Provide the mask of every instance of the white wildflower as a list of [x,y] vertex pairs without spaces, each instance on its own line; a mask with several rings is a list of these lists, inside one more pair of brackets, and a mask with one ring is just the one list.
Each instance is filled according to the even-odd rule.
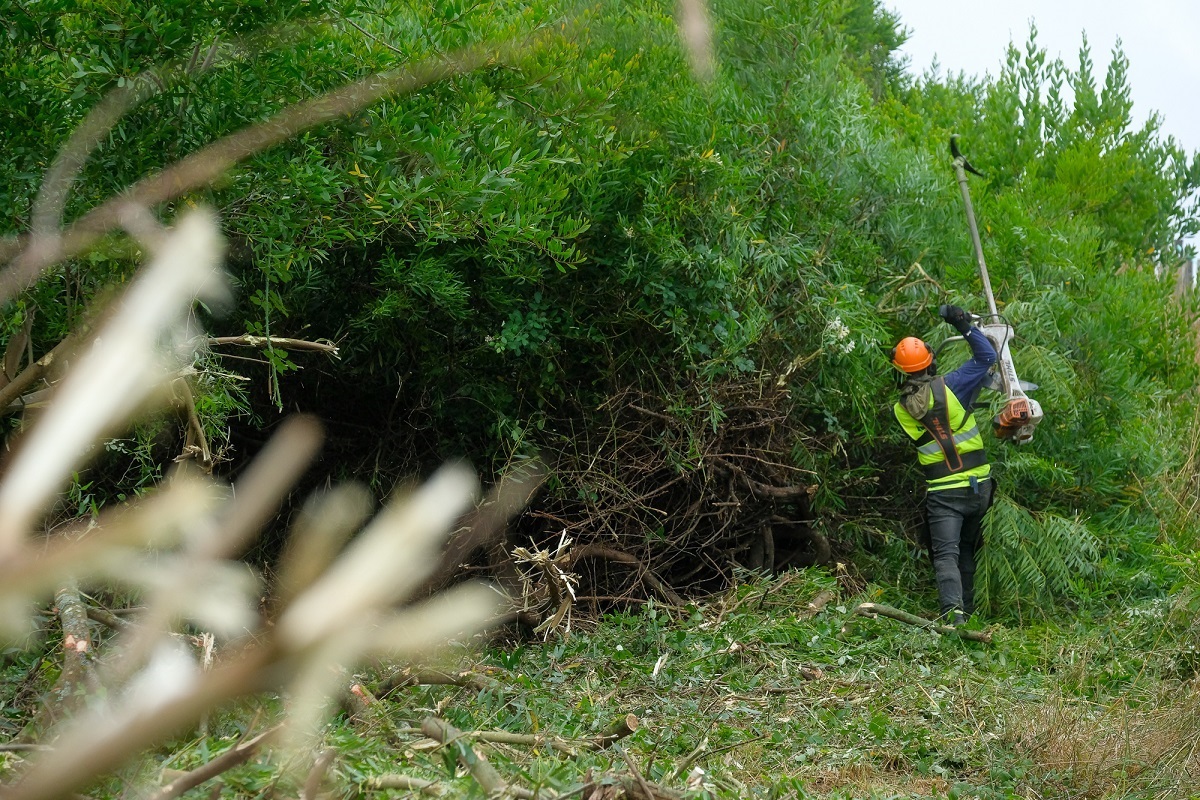
[[832,319],[826,326],[826,333],[827,337],[840,341],[845,339],[849,336],[850,330],[839,316]]
[[823,338],[826,349],[835,354],[846,355],[853,351],[858,343],[850,336],[851,330],[839,316],[835,316],[825,327]]

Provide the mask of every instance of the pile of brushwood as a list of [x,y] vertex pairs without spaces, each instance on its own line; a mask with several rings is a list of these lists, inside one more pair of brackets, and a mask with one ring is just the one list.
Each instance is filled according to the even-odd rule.
[[[560,458],[553,464],[557,491],[537,498],[508,536],[513,544],[527,537],[553,551],[555,562],[584,581],[577,600],[597,603],[652,596],[671,605],[685,605],[680,595],[704,594],[730,585],[734,568],[773,572],[787,568],[827,564],[832,554],[829,542],[813,525],[811,501],[816,489],[810,472],[795,466],[790,451],[801,437],[788,418],[786,391],[747,382],[722,389],[709,401],[721,410],[717,422],[694,413],[689,417],[665,406],[661,397],[628,391],[607,399],[587,428],[554,430],[546,438]],[[504,555],[491,564],[497,575],[506,575]]]

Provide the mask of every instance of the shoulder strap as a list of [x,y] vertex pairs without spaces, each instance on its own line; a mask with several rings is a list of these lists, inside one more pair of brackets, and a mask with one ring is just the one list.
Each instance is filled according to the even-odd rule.
[[930,383],[934,402],[929,412],[919,421],[925,429],[930,440],[935,441],[942,452],[944,468],[951,474],[962,471],[966,468],[954,442],[953,432],[951,427],[946,385],[943,377],[938,376]]

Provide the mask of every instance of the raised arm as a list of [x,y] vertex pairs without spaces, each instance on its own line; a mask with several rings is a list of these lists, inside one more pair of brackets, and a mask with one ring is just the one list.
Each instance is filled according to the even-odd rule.
[[972,357],[959,368],[945,376],[946,385],[966,408],[974,405],[980,390],[987,381],[990,368],[997,360],[996,351],[985,335],[971,324],[969,316],[962,309],[955,306],[942,306],[939,311],[944,320],[955,327],[964,337],[972,350]]

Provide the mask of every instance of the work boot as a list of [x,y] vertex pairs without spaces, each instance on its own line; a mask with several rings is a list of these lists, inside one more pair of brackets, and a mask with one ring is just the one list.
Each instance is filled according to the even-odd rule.
[[943,616],[944,624],[955,627],[964,626],[968,620],[962,611],[955,609],[945,612]]

